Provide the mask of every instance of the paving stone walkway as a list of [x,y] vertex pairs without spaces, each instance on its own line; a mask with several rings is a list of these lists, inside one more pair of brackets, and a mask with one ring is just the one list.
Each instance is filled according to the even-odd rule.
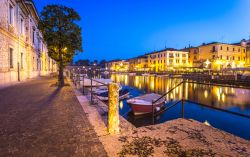
[[68,157],[77,157],[92,156],[96,157],[103,156],[107,156],[103,146],[88,120],[70,86],[67,86],[60,89],[51,85],[57,82],[55,78],[44,77],[37,80],[30,81],[0,90],[0,157]]

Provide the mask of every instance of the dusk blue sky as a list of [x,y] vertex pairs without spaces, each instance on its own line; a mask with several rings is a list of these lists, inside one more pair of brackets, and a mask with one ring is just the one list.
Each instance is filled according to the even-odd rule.
[[167,47],[175,48],[179,49],[189,45],[196,46],[204,43],[216,41],[228,43],[237,42],[244,38],[248,39],[250,35],[250,0],[34,0],[39,13],[46,4],[62,4],[73,8],[81,15],[81,22],[78,24],[82,27],[83,45],[84,52],[76,56],[74,60],[82,59],[99,60],[104,59],[108,60],[115,59],[125,59],[141,55],[145,53],[163,49]]

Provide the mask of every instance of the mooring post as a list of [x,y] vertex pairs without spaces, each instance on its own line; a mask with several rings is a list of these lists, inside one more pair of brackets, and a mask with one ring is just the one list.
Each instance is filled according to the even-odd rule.
[[184,95],[185,93],[184,91],[185,87],[184,89],[185,82],[183,82],[182,89],[182,118],[184,118]]
[[84,96],[84,75],[83,77],[83,84],[82,88],[83,86],[83,91],[82,92]]
[[92,82],[92,77],[91,79],[91,94],[90,92],[91,96],[91,104],[93,104],[93,100],[92,89],[92,85],[93,87]]
[[119,133],[120,129],[119,128],[119,110],[118,106],[119,100],[119,85],[115,83],[110,83],[108,86],[108,131],[110,134],[114,134]]
[[154,124],[154,101],[152,99],[152,124]]

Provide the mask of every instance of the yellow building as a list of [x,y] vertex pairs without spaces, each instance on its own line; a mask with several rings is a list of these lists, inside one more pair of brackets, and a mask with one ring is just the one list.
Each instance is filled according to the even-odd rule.
[[144,56],[140,56],[133,58],[132,58],[128,60],[129,64],[129,71],[133,72],[136,71],[147,71],[149,70],[148,65],[148,57],[143,55]]
[[186,51],[182,51],[174,49],[169,49],[169,48],[161,51],[157,51],[152,53],[147,54],[148,58],[148,66],[151,72],[152,71],[157,72],[161,72],[175,70],[179,68],[184,68],[189,66],[188,61],[188,52]]
[[196,48],[192,47],[185,50],[189,50],[189,62],[192,67],[199,67],[208,68],[214,70],[220,70],[226,68],[228,68],[245,67],[247,59],[247,56],[246,47],[241,45],[242,44],[227,44],[223,43],[213,42],[214,43],[204,44]]
[[107,66],[108,70],[116,72],[127,72],[129,69],[129,62],[128,62],[124,60],[114,60],[109,62],[108,61],[106,68]]

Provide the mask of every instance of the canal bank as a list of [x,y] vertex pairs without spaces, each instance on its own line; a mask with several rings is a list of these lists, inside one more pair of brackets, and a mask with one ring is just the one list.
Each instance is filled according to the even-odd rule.
[[140,127],[137,128],[121,116],[120,117],[120,133],[115,135],[107,134],[107,106],[98,100],[95,104],[90,104],[90,95],[82,95],[82,89],[77,89],[71,84],[75,88],[75,92],[79,101],[81,104],[84,111],[87,115],[88,119],[92,125],[109,156],[119,156],[136,155],[147,156],[151,155],[158,156],[179,156],[183,155],[190,156],[246,156],[250,156],[250,142],[241,138],[212,127],[191,119],[177,119],[159,124]]

